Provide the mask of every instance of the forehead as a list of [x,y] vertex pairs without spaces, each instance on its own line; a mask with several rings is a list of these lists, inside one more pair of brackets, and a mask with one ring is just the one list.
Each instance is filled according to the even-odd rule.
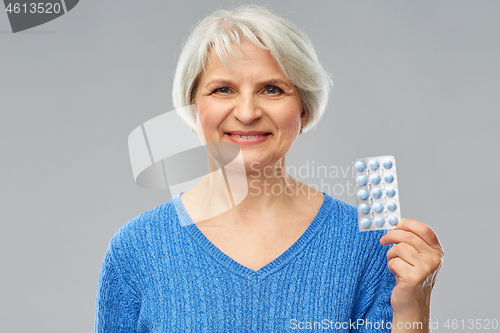
[[246,40],[241,42],[241,48],[234,43],[231,43],[231,49],[233,52],[234,57],[223,57],[230,61],[222,61],[217,52],[212,49],[209,53],[207,64],[204,72],[201,73],[203,77],[218,75],[244,76],[253,75],[272,75],[287,79],[272,56],[270,51],[257,46],[249,41]]

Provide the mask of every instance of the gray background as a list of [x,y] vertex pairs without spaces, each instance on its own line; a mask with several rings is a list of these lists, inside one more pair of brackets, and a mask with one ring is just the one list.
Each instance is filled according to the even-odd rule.
[[[141,123],[172,109],[171,90],[176,59],[189,28],[210,11],[234,3],[222,0],[197,2],[124,0],[120,1],[81,1],[72,11],[55,20],[21,33],[11,34],[6,12],[0,13],[0,150],[1,154],[0,229],[0,332],[88,332],[93,331],[96,289],[101,264],[108,242],[118,228],[131,218],[170,199],[167,192],[141,189],[134,184],[127,150],[127,135]],[[446,319],[500,319],[499,254],[498,189],[499,141],[500,41],[500,1],[262,1],[276,12],[292,20],[311,38],[321,60],[336,82],[327,110],[317,130],[301,135],[288,155],[287,164],[297,166],[311,164],[349,168],[353,158],[391,154],[397,159],[403,216],[427,223],[438,233],[447,255],[432,298],[433,321],[437,320],[441,332]],[[331,185],[352,180],[348,177],[325,179]],[[336,197],[353,204],[355,199],[345,193]],[[300,179],[315,184],[319,179]]]

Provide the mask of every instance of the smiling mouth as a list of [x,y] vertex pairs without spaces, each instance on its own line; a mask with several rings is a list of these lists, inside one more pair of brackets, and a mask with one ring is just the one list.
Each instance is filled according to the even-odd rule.
[[225,133],[231,136],[245,139],[250,139],[260,137],[261,137],[271,134],[269,133],[258,135],[249,135],[251,136],[240,135],[228,133]]

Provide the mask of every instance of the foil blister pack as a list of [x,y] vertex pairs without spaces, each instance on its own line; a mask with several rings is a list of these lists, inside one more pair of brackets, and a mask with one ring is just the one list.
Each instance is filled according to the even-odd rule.
[[358,158],[353,160],[355,179],[355,190],[359,230],[364,231],[387,229],[395,229],[397,224],[401,219],[398,184],[395,158],[391,155],[374,157]]

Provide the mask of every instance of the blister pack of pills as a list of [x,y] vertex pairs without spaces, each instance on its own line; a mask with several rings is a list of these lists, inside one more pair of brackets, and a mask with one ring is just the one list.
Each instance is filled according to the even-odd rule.
[[399,199],[398,183],[395,160],[393,156],[383,156],[360,158],[354,159],[353,163],[355,178],[355,190],[359,230],[364,231],[387,229],[395,229],[397,224],[401,219],[401,215]]

